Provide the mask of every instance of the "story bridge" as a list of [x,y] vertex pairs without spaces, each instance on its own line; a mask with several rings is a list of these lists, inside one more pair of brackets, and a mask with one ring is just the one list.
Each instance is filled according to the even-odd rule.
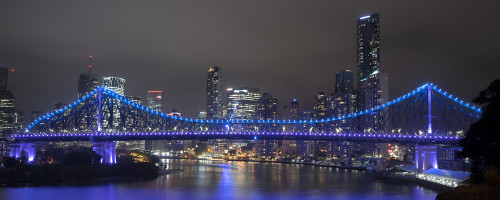
[[481,117],[481,109],[471,105],[444,91],[432,83],[428,83],[421,86],[411,92],[377,107],[347,115],[320,119],[270,120],[208,120],[171,116],[136,103],[106,87],[99,87],[85,96],[62,109],[44,115],[30,124],[24,132],[12,136],[8,139],[13,142],[10,155],[18,157],[24,152],[30,155],[28,160],[33,160],[34,154],[34,147],[33,142],[48,141],[92,141],[96,152],[103,156],[103,162],[112,163],[116,162],[114,153],[116,144],[112,141],[135,140],[180,140],[203,139],[276,139],[299,140],[331,140],[369,142],[412,143],[420,145],[420,148],[431,148],[420,152],[435,152],[435,144],[457,144],[472,123]]

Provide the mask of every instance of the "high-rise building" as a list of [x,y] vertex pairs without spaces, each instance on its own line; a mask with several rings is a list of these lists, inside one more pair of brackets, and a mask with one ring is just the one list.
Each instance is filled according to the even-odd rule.
[[207,119],[207,112],[201,111],[197,114],[197,117],[195,118],[199,119],[203,119],[203,120]]
[[8,67],[0,66],[0,88],[4,88],[5,89],[9,87],[7,87],[8,81],[8,75],[9,69]]
[[78,98],[80,98],[84,96],[88,93],[94,89],[98,86],[98,80],[96,75],[91,73],[92,68],[92,64],[91,62],[92,56],[89,57],[90,61],[88,69],[89,69],[88,73],[83,73],[79,75],[78,86]]
[[[377,70],[366,78],[361,81],[360,90],[364,95],[364,99],[357,99],[364,102],[364,106],[361,110],[366,110],[377,107],[382,105],[388,101],[388,75],[385,73],[381,73]],[[365,132],[369,132],[376,131],[374,132],[383,131],[384,125],[382,117],[380,114],[372,114],[374,116],[368,117],[364,128]]]
[[125,79],[117,77],[113,77],[109,76],[111,77],[103,77],[102,84],[102,86],[106,87],[123,96],[124,94]]
[[[278,99],[273,97],[270,93],[264,93],[260,99],[258,100],[256,118],[258,120],[277,120],[279,115],[278,116],[279,108],[279,103]],[[278,150],[279,140],[256,140],[254,148],[254,152],[259,158],[270,159],[274,158],[278,155]],[[271,125],[272,131],[276,131],[277,126]]]
[[357,21],[357,98],[360,100],[357,100],[357,108],[360,110],[364,108],[365,106],[363,99],[365,94],[360,91],[361,84],[361,80],[365,79],[376,71],[380,70],[380,29],[379,22],[380,24],[379,14],[374,14],[362,17]]
[[[337,118],[348,115],[354,113],[355,96],[350,93],[335,93],[327,97],[327,114],[328,118],[334,117]],[[352,125],[351,120],[345,119],[340,121],[336,121],[333,123],[334,127],[333,128],[339,132],[347,132],[351,130]]]
[[294,98],[290,105],[290,119],[293,120],[298,120],[299,118],[300,105],[298,101],[295,99]]
[[9,136],[14,133],[16,128],[14,124],[16,120],[16,116],[15,99],[11,91],[5,88],[0,88],[0,135],[1,137],[5,137]]
[[279,115],[278,116],[279,108],[279,103],[278,99],[273,97],[272,95],[268,93],[264,93],[260,99],[258,100],[257,109],[256,119],[259,120],[277,120]]
[[147,106],[151,109],[156,111],[163,112],[163,91],[159,91],[159,90],[157,91],[148,91],[147,96]]
[[221,71],[219,67],[215,66],[216,67],[210,67],[208,71],[207,86],[207,96],[206,100],[207,106],[207,119],[221,119],[222,117],[222,94],[221,90],[222,86],[222,78]]
[[335,93],[340,94],[345,94],[349,93],[353,94],[354,90],[354,81],[353,72],[350,70],[344,70],[336,73],[335,92]]
[[314,102],[313,100],[314,105],[313,109],[314,113],[314,117],[317,119],[322,119],[326,118],[327,105],[326,107],[327,101],[326,103],[327,96],[323,93],[325,92],[320,92],[314,96]]
[[227,89],[227,119],[238,119],[251,120],[255,119],[256,110],[258,102],[261,96],[259,93],[259,89],[255,88],[244,87],[240,89],[233,89],[231,88]]

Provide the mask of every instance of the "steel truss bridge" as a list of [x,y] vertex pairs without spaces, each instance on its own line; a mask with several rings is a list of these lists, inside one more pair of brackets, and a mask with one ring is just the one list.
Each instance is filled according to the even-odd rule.
[[411,92],[377,107],[347,115],[323,119],[291,120],[206,120],[172,116],[154,110],[134,102],[106,87],[99,87],[80,99],[60,110],[45,115],[34,121],[26,128],[25,132],[11,136],[10,140],[21,142],[46,141],[76,141],[81,140],[96,141],[141,140],[226,139],[270,139],[315,140],[350,140],[376,142],[399,142],[440,144],[445,143],[456,144],[464,135],[469,126],[481,116],[481,109],[471,105],[449,94],[431,83],[420,86]]

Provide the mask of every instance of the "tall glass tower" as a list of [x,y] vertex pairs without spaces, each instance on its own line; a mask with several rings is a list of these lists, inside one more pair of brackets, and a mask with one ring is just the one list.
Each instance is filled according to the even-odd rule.
[[380,70],[380,31],[379,22],[380,24],[379,14],[373,14],[367,16],[361,17],[357,22],[357,100],[358,98],[357,105],[358,110],[364,109],[365,105],[364,98],[365,94],[360,90],[361,82],[364,79],[375,72]]
[[219,68],[220,67],[214,66],[216,67],[210,67],[208,71],[207,86],[207,96],[206,100],[207,106],[207,119],[218,119],[222,118],[222,93],[221,95],[222,79],[221,72]]
[[335,93],[340,94],[352,94],[354,89],[353,74],[354,73],[350,70],[344,70],[336,73],[335,92]]

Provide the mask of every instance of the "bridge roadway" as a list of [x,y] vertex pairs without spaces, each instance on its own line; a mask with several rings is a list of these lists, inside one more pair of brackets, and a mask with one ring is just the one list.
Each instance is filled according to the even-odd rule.
[[250,140],[263,139],[286,140],[306,140],[341,141],[377,142],[388,143],[404,143],[427,144],[457,144],[461,137],[435,136],[419,136],[384,134],[339,134],[317,133],[286,133],[280,132],[276,133],[270,132],[245,132],[241,133],[233,132],[165,132],[163,133],[128,133],[106,134],[87,133],[73,134],[42,134],[20,135],[13,135],[10,139],[16,142],[56,141],[116,141],[139,140],[182,140],[205,139],[241,139]]

